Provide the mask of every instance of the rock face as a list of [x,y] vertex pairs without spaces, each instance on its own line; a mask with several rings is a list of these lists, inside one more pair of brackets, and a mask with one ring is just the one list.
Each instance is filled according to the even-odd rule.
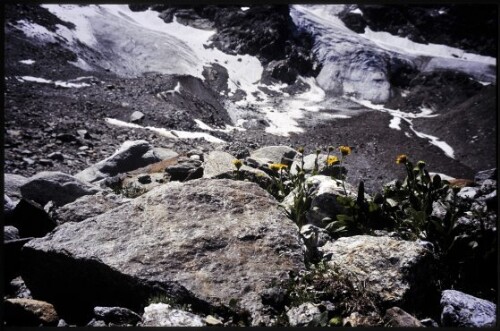
[[23,326],[56,326],[59,320],[58,315],[53,306],[47,302],[30,299],[7,299],[4,303],[5,312],[4,313],[5,320],[8,325]]
[[43,206],[50,201],[53,201],[55,205],[61,206],[71,202],[84,195],[89,195],[97,193],[99,189],[72,176],[61,172],[41,172],[29,178],[27,182],[20,188],[23,198],[35,201]]
[[136,141],[125,141],[118,150],[111,156],[76,174],[75,177],[81,180],[92,183],[117,174],[137,169],[156,162],[161,161],[160,157],[165,155],[155,153],[153,148],[146,140],[138,140]]
[[155,327],[200,327],[206,325],[200,317],[192,313],[177,309],[173,309],[170,305],[162,303],[152,304],[144,308],[143,321],[140,326]]
[[421,245],[416,242],[398,240],[388,237],[376,237],[364,235],[340,238],[334,242],[329,242],[320,248],[329,265],[337,269],[342,273],[364,284],[366,290],[378,296],[383,305],[398,305],[402,307],[407,304],[417,307],[430,298],[433,293],[428,290],[432,283],[431,275],[433,260],[432,253]]
[[441,303],[442,310],[441,319],[442,326],[453,327],[496,327],[496,306],[494,303],[454,290],[446,290],[442,292]]
[[94,195],[86,195],[72,202],[54,210],[50,215],[53,220],[59,224],[67,222],[80,222],[88,218],[102,214],[129,201],[129,199],[113,194],[106,194],[101,192]]
[[297,226],[278,209],[278,203],[266,192],[255,184],[241,181],[200,179],[184,183],[173,182],[160,186],[124,205],[99,216],[77,223],[64,223],[46,237],[32,240],[23,249],[24,267],[22,275],[34,296],[44,298],[63,308],[69,308],[68,300],[78,300],[80,313],[90,306],[122,306],[138,311],[153,294],[162,293],[179,302],[189,302],[198,310],[227,309],[231,300],[237,300],[237,307],[249,311],[253,326],[267,321],[260,295],[273,279],[280,280],[287,276],[287,271],[297,271],[304,268],[304,256]]

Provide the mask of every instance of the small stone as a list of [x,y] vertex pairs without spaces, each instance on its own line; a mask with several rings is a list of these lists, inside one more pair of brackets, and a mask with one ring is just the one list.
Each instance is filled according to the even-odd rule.
[[291,326],[306,326],[313,321],[316,316],[320,315],[320,310],[316,306],[311,303],[304,303],[297,307],[293,307],[286,313]]
[[133,122],[137,122],[142,120],[145,116],[142,112],[138,111],[134,111],[130,116],[130,121]]
[[4,314],[6,325],[25,326],[38,326],[40,325],[53,326],[57,325],[59,318],[52,304],[42,301],[30,299],[18,298],[14,299],[6,299],[4,302]]
[[62,153],[58,152],[54,152],[47,155],[47,156],[49,159],[61,161],[64,160],[64,157]]
[[211,315],[207,315],[204,320],[207,325],[223,325],[223,322],[216,318]]
[[78,150],[83,151],[87,150],[90,148],[87,146],[82,146],[78,148],[80,149]]
[[152,182],[151,177],[150,175],[145,175],[138,177],[138,182],[142,184],[148,184]]
[[90,139],[91,137],[91,136],[88,132],[88,131],[83,129],[81,130],[77,130],[77,134],[83,139]]
[[36,162],[32,159],[30,158],[24,158],[22,159],[26,164],[31,165],[32,165]]

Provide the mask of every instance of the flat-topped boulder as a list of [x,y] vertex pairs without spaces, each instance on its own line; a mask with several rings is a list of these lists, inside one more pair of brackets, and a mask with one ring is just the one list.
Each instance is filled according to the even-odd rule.
[[92,310],[94,306],[120,306],[139,312],[153,295],[162,294],[178,302],[191,303],[195,310],[228,309],[236,307],[248,311],[252,325],[267,324],[269,320],[260,295],[274,282],[287,278],[289,272],[304,269],[304,254],[298,227],[284,215],[273,197],[254,183],[221,179],[199,179],[183,183],[171,182],[160,186],[128,203],[95,217],[78,223],[70,222],[62,224],[46,237],[34,239],[23,247],[23,278],[35,297],[44,298],[58,307],[70,308],[69,302],[79,302],[78,311]]

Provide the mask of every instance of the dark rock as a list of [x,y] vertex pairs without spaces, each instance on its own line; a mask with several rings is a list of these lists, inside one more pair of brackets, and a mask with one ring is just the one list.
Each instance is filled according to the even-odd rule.
[[473,327],[477,328],[482,327],[496,327],[496,305],[489,301],[477,298],[473,296],[454,290],[446,290],[442,292],[441,303],[442,310],[441,317],[441,325],[445,327]]
[[8,196],[4,194],[4,215],[7,223],[9,222],[9,218],[10,218],[14,210],[17,203],[14,203]]
[[[270,323],[259,295],[268,287],[272,279],[279,282],[288,278],[287,272],[304,269],[304,258],[298,230],[295,224],[284,216],[275,199],[255,184],[241,181],[200,179],[183,183],[173,182],[160,186],[121,207],[79,223],[66,223],[59,226],[48,237],[35,239],[23,248],[22,275],[34,296],[47,299],[63,309],[75,309],[71,315],[86,316],[89,320],[96,302],[103,306],[121,306],[137,311],[155,294],[163,294],[180,303],[190,302],[194,310],[229,309],[231,301],[236,298],[236,306],[250,312],[252,326]],[[79,302],[78,309],[68,302]]]
[[393,307],[386,310],[384,318],[387,326],[394,327],[423,327],[424,325],[417,319],[413,316],[409,314],[405,311],[398,307]]
[[40,165],[47,166],[53,166],[53,161],[49,159],[40,159],[39,161]]
[[151,176],[149,175],[143,175],[139,177],[138,178],[139,183],[143,184],[147,184],[152,182],[151,180]]
[[62,153],[58,152],[54,152],[49,154],[46,156],[50,159],[59,161],[63,161],[64,159],[64,157]]
[[284,60],[276,61],[276,60],[270,62],[266,67],[265,71],[262,75],[268,75],[273,78],[285,83],[289,84],[293,84],[297,78],[298,74],[297,70],[290,66],[288,62]]
[[141,316],[140,316],[131,310],[126,308],[118,307],[94,307],[94,313],[97,319],[104,321],[106,323],[112,323],[116,325],[135,325],[141,320]]
[[64,142],[69,142],[76,141],[76,137],[74,135],[66,133],[62,133],[64,134],[58,134],[56,137],[56,139],[61,141]]
[[287,294],[285,290],[280,287],[275,287],[264,290],[261,296],[262,298],[262,302],[264,305],[268,305],[272,307],[277,310],[281,310],[288,302]]
[[3,251],[4,261],[3,266],[4,274],[4,286],[8,287],[8,283],[13,279],[19,276],[21,267],[21,261],[20,256],[22,247],[29,241],[34,238],[31,237],[27,238],[16,239],[4,242]]
[[493,168],[495,169],[491,169],[479,172],[475,175],[474,180],[477,185],[482,185],[483,182],[488,179],[497,180],[497,168]]
[[43,206],[50,201],[53,201],[55,205],[60,206],[71,202],[82,196],[95,194],[100,190],[96,187],[88,184],[70,175],[55,171],[47,172],[39,173],[29,178],[27,182],[21,187],[21,191],[23,198],[35,201]]
[[4,321],[6,325],[13,326],[56,326],[59,320],[58,314],[52,305],[49,303],[42,301],[30,299],[6,299],[4,302]]
[[201,178],[204,172],[197,170],[201,168],[201,162],[196,160],[186,159],[188,160],[179,161],[179,163],[175,165],[169,166],[164,171],[171,176],[170,181],[183,181],[188,180],[188,178],[192,179]]
[[33,237],[42,237],[52,230],[53,230],[56,224],[48,215],[40,204],[32,201],[22,199],[17,205],[13,212],[11,220],[12,225],[16,227],[19,231],[20,238]]

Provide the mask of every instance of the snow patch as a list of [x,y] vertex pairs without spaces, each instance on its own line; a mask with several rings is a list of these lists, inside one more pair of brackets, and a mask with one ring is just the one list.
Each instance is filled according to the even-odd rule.
[[246,11],[251,8],[249,7],[241,7],[239,8],[243,11]]
[[398,130],[401,130],[400,123],[401,125],[401,118],[396,116],[392,118],[389,125],[390,128]]
[[202,138],[210,142],[217,143],[224,143],[225,141],[221,139],[215,137],[206,133],[198,132],[191,132],[175,130],[168,130],[164,128],[160,128],[149,126],[145,127],[140,125],[119,120],[111,118],[105,118],[106,122],[112,125],[131,128],[150,130],[166,137],[174,139],[189,139]]
[[28,65],[31,65],[35,63],[36,61],[29,59],[25,60],[22,60],[18,62],[24,64]]
[[50,84],[54,84],[55,86],[59,86],[69,88],[79,88],[83,87],[90,86],[89,84],[85,83],[75,83],[60,81],[61,80],[56,81],[48,80],[43,78],[28,76],[16,76],[16,79],[21,82],[27,81],[28,82],[32,82]]

